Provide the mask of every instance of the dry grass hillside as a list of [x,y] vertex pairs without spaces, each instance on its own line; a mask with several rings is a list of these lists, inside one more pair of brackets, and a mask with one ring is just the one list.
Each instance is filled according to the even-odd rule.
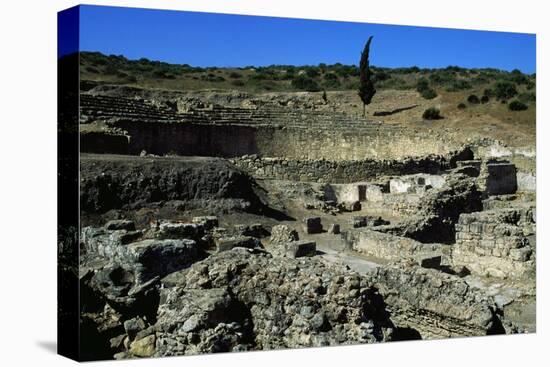
[[[489,137],[501,140],[509,146],[534,146],[536,125],[536,74],[528,75],[516,70],[510,72],[494,69],[467,69],[455,66],[439,69],[423,69],[416,67],[390,69],[379,67],[372,67],[377,93],[368,109],[369,117],[389,123],[405,123],[421,129],[435,129],[448,128],[469,138]],[[299,96],[314,102],[312,108],[338,110],[354,115],[362,113],[361,102],[356,92],[358,84],[358,67],[343,64],[306,66],[275,65],[266,67],[221,68],[213,67],[203,68],[182,64],[170,64],[146,59],[129,60],[122,56],[107,56],[100,53],[82,52],[80,56],[82,89],[101,84],[127,85],[133,87],[189,93],[200,91],[237,91],[265,97],[277,98],[290,95]],[[440,111],[440,118],[432,119],[425,118],[424,111],[433,107]],[[322,97],[326,91],[326,102]]]

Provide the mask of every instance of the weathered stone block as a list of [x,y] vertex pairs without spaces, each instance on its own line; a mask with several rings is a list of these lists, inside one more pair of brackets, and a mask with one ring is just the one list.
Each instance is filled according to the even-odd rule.
[[155,238],[168,239],[175,239],[182,238],[197,239],[203,236],[204,232],[202,225],[194,223],[163,222],[159,225],[158,230],[155,234]]
[[291,258],[306,257],[315,256],[316,252],[316,241],[301,240],[299,241],[290,242],[286,246],[286,256]]
[[483,229],[482,223],[476,222],[469,224],[469,231],[473,233],[482,233]]
[[255,248],[261,248],[261,242],[256,238],[248,236],[239,236],[237,237],[229,237],[221,238],[216,241],[216,247],[218,252],[228,251],[236,247]]
[[304,219],[305,224],[304,227],[304,232],[308,234],[312,234],[321,233],[323,228],[321,222],[321,218],[319,217],[309,217]]

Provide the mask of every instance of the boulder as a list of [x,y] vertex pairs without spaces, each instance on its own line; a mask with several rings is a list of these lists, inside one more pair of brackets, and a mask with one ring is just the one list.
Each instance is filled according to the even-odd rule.
[[156,348],[156,339],[155,335],[150,335],[141,339],[133,341],[130,345],[129,351],[133,356],[146,358],[154,355]]

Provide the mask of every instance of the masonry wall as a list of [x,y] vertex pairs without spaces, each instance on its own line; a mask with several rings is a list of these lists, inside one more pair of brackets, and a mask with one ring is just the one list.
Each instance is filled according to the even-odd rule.
[[349,183],[363,181],[386,175],[399,175],[419,173],[438,173],[452,166],[452,157],[432,156],[419,159],[410,158],[402,160],[383,160],[369,159],[350,161],[317,160],[307,159],[303,160],[288,158],[263,158],[256,156],[245,156],[231,159],[233,164],[257,178],[317,182]]
[[390,261],[399,261],[408,257],[417,260],[427,256],[440,256],[447,252],[447,246],[439,244],[425,244],[406,237],[397,236],[368,229],[362,228],[347,231],[344,236],[350,250],[369,256]]
[[143,149],[149,153],[161,155],[168,154],[237,157],[244,155],[257,154],[266,157],[283,157],[291,159],[306,159],[313,160],[324,159],[333,161],[375,159],[402,159],[406,157],[419,157],[431,154],[442,155],[459,148],[458,142],[448,141],[433,136],[425,132],[420,132],[399,126],[373,124],[356,128],[337,127],[331,128],[319,127],[314,124],[310,126],[297,128],[263,124],[252,125],[240,124],[184,123],[127,120],[122,119],[108,124],[116,131],[122,132],[129,137],[128,147],[105,147],[105,139],[91,134],[83,147],[83,152],[97,152],[111,149],[119,152],[123,149],[128,149],[129,154],[139,154]]
[[535,270],[535,248],[526,237],[535,232],[532,209],[498,209],[493,210],[460,215],[458,223],[455,227],[456,231],[456,242],[453,248],[452,257],[454,265],[462,265],[466,267],[473,273],[484,276],[491,276],[503,278],[520,278],[527,275],[531,275]]

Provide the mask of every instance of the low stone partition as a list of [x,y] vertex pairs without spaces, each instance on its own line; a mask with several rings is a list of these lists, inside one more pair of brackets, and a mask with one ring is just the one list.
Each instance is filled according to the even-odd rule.
[[350,230],[344,233],[343,236],[348,248],[363,255],[370,256],[390,261],[400,261],[406,258],[411,258],[418,261],[427,257],[442,256],[449,256],[449,246],[438,244],[425,244],[409,238],[397,236],[391,234],[379,232],[370,229],[362,228]]
[[470,286],[461,278],[432,269],[427,269],[417,266],[410,266],[390,266],[378,267],[374,273],[367,276],[377,288],[379,293],[384,298],[393,323],[400,328],[410,328],[419,333],[422,339],[427,339],[501,334],[505,332],[498,314],[497,306],[493,299],[480,290]]
[[458,222],[455,226],[456,232],[456,242],[453,247],[452,256],[453,264],[465,266],[473,273],[484,276],[491,276],[501,278],[519,278],[527,276],[533,276],[535,269],[535,246],[529,241],[528,236],[533,235],[535,231],[532,208],[512,209],[499,209],[460,215]]
[[371,159],[334,161],[322,159],[318,160],[307,159],[303,160],[274,157],[261,157],[257,155],[248,155],[230,159],[233,164],[257,178],[264,179],[293,180],[291,181],[314,182],[348,183],[364,181],[382,176],[396,176],[423,173],[436,174],[455,166],[457,157],[470,155],[471,151],[467,148],[462,151],[450,153],[446,156],[438,155],[431,155],[423,157],[411,157],[399,160],[383,160]]

